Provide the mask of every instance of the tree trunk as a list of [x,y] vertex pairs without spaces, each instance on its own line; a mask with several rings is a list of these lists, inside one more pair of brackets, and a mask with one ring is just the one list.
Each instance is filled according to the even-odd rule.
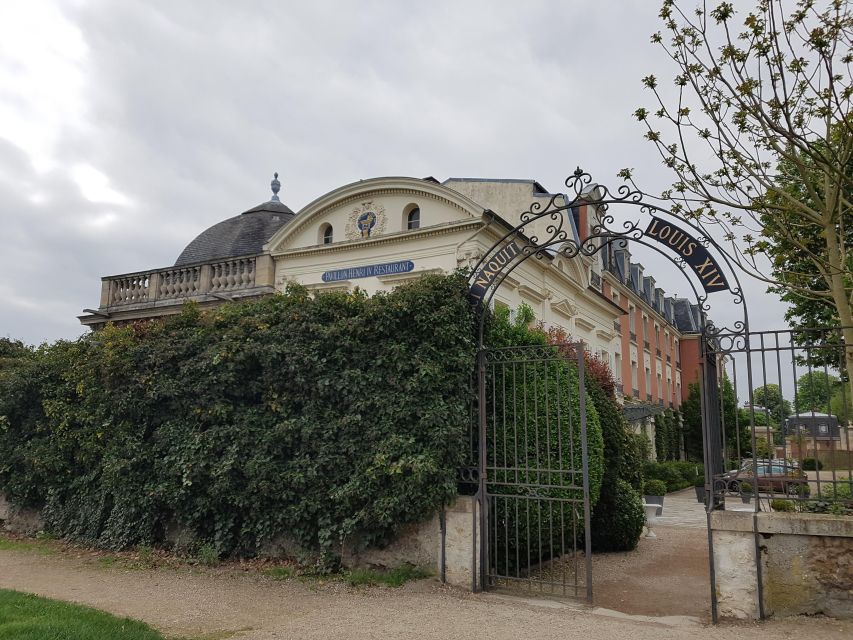
[[853,399],[853,310],[845,287],[844,270],[845,265],[842,259],[842,251],[834,226],[824,230],[828,254],[828,260],[832,274],[826,279],[837,310],[844,346],[844,366],[846,371],[849,397]]

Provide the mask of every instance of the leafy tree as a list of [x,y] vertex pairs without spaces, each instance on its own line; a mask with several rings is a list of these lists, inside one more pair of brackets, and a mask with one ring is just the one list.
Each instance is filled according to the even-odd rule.
[[14,367],[19,364],[24,359],[32,358],[34,352],[31,348],[25,345],[21,341],[13,340],[6,338],[0,338],[0,377],[7,373]]
[[[753,404],[766,410],[772,420],[772,424],[781,424],[783,420],[791,414],[792,410],[790,402],[784,399],[779,385],[774,383],[769,383],[753,390]],[[756,408],[754,413],[758,414],[760,410]]]
[[[728,376],[724,376],[721,390],[722,402],[722,420],[725,431],[726,445],[728,456],[746,456],[751,450],[749,423],[739,419],[736,396],[733,386]],[[688,388],[688,397],[681,407],[681,412],[683,423],[683,438],[685,450],[689,460],[703,460],[702,415],[701,409],[702,403],[702,395],[699,383],[691,383]]]
[[756,446],[755,457],[760,458],[771,458],[771,446],[766,437],[757,437],[756,440]]
[[847,424],[853,417],[853,406],[851,406],[851,398],[847,390],[846,385],[838,385],[836,388],[830,401],[830,413],[838,418],[840,424]]
[[[655,109],[638,108],[634,116],[647,126],[646,138],[656,146],[665,165],[674,172],[674,185],[661,196],[673,213],[695,221],[710,237],[722,237],[726,253],[742,270],[776,288],[834,308],[834,316],[843,328],[848,386],[853,384],[853,256],[849,245],[851,164],[853,157],[853,134],[851,68],[853,61],[853,15],[850,4],[841,0],[801,0],[788,13],[780,0],[757,0],[753,8],[740,16],[731,2],[721,2],[712,9],[674,0],[664,0],[660,14],[666,34],[657,32],[651,40],[662,47],[677,69],[674,92],[663,90],[654,74],[642,80],[655,97]],[[632,170],[623,169],[621,176],[633,182]],[[776,269],[765,268],[768,253]],[[822,281],[821,286],[813,286],[816,274]]]
[[742,424],[750,424],[750,420],[753,419],[756,426],[771,426],[771,420],[768,411],[757,411],[752,414],[748,408],[739,408],[738,411],[739,422]]
[[839,379],[822,371],[811,371],[804,374],[797,380],[796,387],[795,407],[798,412],[808,412],[812,411],[827,412],[834,390],[839,385]]
[[[808,348],[807,359],[797,355],[798,362],[816,367],[824,366],[845,371],[838,312],[834,301],[829,295],[828,282],[811,257],[825,253],[823,235],[812,225],[798,228],[798,240],[809,248],[806,252],[789,240],[786,230],[798,226],[798,220],[789,220],[778,216],[776,212],[771,211],[762,215],[764,233],[768,240],[764,248],[771,263],[771,272],[774,279],[793,286],[771,286],[767,291],[778,294],[789,305],[784,318],[794,326],[807,328],[793,333],[794,343]],[[813,167],[811,188],[803,184],[800,174],[786,160],[779,164],[779,181],[788,194],[816,209],[821,206],[813,201],[812,193],[820,193],[822,189],[820,172]],[[853,162],[848,162],[845,199],[853,202],[853,181]],[[846,247],[853,247],[853,225],[847,223],[843,228]],[[769,192],[766,197],[770,199],[779,197]],[[807,290],[810,295],[804,295],[802,290]],[[806,159],[807,166],[812,164]]]
[[680,406],[683,418],[683,433],[684,445],[688,460],[700,461],[704,459],[703,452],[701,403],[701,394],[699,382],[689,383],[687,400]]

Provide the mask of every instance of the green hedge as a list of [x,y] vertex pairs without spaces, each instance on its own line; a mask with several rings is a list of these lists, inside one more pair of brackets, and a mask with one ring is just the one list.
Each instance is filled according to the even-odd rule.
[[171,523],[185,527],[197,544],[212,543],[219,554],[251,554],[281,534],[325,558],[334,558],[343,540],[382,544],[404,525],[422,519],[456,494],[456,474],[464,452],[474,351],[472,314],[463,277],[433,277],[369,298],[359,294],[328,293],[311,298],[300,286],[256,302],[226,304],[207,314],[190,305],[181,314],[163,322],[103,330],[75,341],[50,344],[5,365],[0,385],[0,488],[15,504],[41,507],[50,532],[107,548],[162,543]]
[[648,462],[643,465],[643,475],[646,480],[659,480],[665,483],[668,493],[693,486],[696,477],[704,474],[703,465],[698,463],[682,461],[668,461],[666,462]]
[[[536,469],[582,469],[580,434],[580,418],[577,367],[572,357],[525,358],[514,366],[515,376],[498,376],[499,383],[492,385],[494,397],[489,399],[489,432],[494,443],[513,443],[505,459],[501,447],[496,447],[497,467],[516,467],[519,471],[491,471],[492,492],[497,494],[490,513],[490,526],[496,533],[494,556],[498,573],[510,576],[573,547],[576,535],[583,536],[583,495],[580,490],[556,486],[545,487],[540,485],[562,485],[557,474],[540,473]],[[522,307],[514,320],[510,320],[507,309],[498,309],[489,322],[488,343],[490,347],[519,347],[536,344],[547,349],[547,336],[540,330],[529,328],[534,318],[528,307]],[[592,389],[596,382],[587,376],[587,439],[590,497],[593,507],[599,498],[604,470],[604,444],[601,425]],[[579,473],[575,478],[577,487],[581,485],[582,478]],[[496,420],[492,408],[499,408]],[[526,483],[532,486],[519,486],[515,483]],[[576,500],[580,502],[568,503],[563,500]]]
[[594,551],[629,551],[636,548],[645,522],[645,517],[640,493],[624,480],[616,479],[613,491],[603,492],[597,507],[593,527],[592,545]]
[[682,446],[681,444],[682,434],[680,413],[676,410],[667,409],[655,416],[655,450],[657,461],[677,460],[679,459]]

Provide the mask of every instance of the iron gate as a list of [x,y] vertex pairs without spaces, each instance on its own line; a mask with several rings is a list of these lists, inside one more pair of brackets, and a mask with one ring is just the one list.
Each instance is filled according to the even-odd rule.
[[479,355],[480,531],[480,584],[487,589],[519,588],[538,594],[592,599],[590,508],[583,345],[571,344],[551,346],[540,345],[482,350]]

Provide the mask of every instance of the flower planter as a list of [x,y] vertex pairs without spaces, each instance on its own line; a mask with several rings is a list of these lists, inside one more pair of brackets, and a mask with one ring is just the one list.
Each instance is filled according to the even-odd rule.
[[745,504],[749,504],[751,501],[753,493],[742,493],[741,496],[742,502]]
[[649,504],[653,504],[658,505],[657,513],[659,516],[662,512],[664,500],[664,496],[657,496],[643,495],[643,502]]
[[697,500],[697,502],[705,504],[706,498],[706,490],[704,485],[699,486],[694,486],[695,491]]

